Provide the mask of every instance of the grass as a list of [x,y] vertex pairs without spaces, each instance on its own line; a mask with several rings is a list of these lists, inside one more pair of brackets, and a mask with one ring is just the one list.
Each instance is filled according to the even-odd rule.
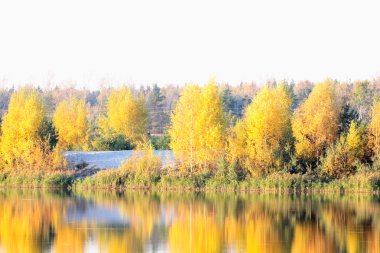
[[73,173],[69,171],[35,171],[17,170],[12,171],[0,171],[0,186],[3,187],[44,187],[61,188],[65,188],[69,187],[72,183],[73,179]]
[[[191,191],[264,191],[287,192],[357,192],[380,193],[380,171],[368,170],[362,170],[353,175],[337,179],[333,179],[326,177],[309,174],[292,174],[285,172],[275,172],[266,176],[254,176],[244,175],[243,177],[229,169],[224,171],[220,169],[218,173],[205,172],[192,174],[170,169],[159,169],[159,165],[148,155],[143,161],[138,160],[134,161],[133,165],[123,166],[118,169],[100,171],[94,175],[79,179],[75,179],[74,171],[68,170],[59,170],[55,171],[41,170],[42,171],[34,170],[30,171],[24,170],[6,170],[0,171],[0,187],[38,187],[61,188],[86,189],[96,189],[100,188],[109,189],[153,189],[168,190]],[[152,169],[142,169],[143,167]]]
[[255,177],[247,177],[243,180],[230,179],[217,176],[210,173],[189,174],[176,171],[172,172],[155,173],[148,175],[136,173],[127,173],[122,170],[113,170],[111,171],[102,171],[94,175],[74,182],[73,188],[78,189],[100,188],[137,189],[188,190],[223,191],[262,191],[293,192],[375,192],[380,193],[380,172],[359,173],[355,175],[338,179],[331,179],[310,175],[293,174],[278,172],[267,176]]

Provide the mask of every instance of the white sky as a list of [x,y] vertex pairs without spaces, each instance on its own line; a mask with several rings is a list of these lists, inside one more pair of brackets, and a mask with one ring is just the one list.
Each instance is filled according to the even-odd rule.
[[260,84],[269,78],[319,81],[327,77],[343,80],[372,78],[380,74],[380,6],[379,1],[360,0],[356,1],[338,0],[245,1],[199,0],[184,1],[176,0],[147,1],[143,0],[127,1],[64,0],[60,1],[48,0],[0,0],[0,85],[33,83],[41,86],[51,79],[55,84],[64,81],[79,82],[81,86],[96,87],[102,79],[112,83],[147,84],[156,83],[163,85],[169,83],[183,84],[189,82],[205,83],[211,76],[220,81],[236,84],[242,81],[256,81]]

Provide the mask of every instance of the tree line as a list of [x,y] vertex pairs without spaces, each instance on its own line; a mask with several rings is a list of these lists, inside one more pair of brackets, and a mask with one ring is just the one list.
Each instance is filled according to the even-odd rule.
[[[72,89],[62,92],[58,89],[43,90],[27,87],[0,91],[1,105],[5,112],[2,117],[0,144],[2,167],[8,168],[20,166],[33,168],[46,167],[46,162],[51,167],[65,167],[62,150],[105,150],[132,149],[144,142],[156,147],[168,147],[173,150],[180,170],[191,172],[217,172],[222,166],[241,174],[265,174],[284,170],[291,173],[316,173],[336,178],[353,174],[361,170],[378,170],[380,147],[380,84],[379,80],[344,83],[329,79],[320,83],[275,81],[268,82],[260,88],[253,84],[244,84],[234,87],[222,84],[216,84],[214,80],[203,86],[195,85],[162,88],[155,86],[138,90],[125,86],[89,92]],[[161,123],[162,129],[156,132]]]

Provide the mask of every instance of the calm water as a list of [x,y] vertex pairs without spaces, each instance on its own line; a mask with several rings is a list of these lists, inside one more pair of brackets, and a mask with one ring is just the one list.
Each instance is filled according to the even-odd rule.
[[179,252],[346,252],[380,252],[380,206],[379,199],[366,195],[342,196],[281,196],[273,194],[227,194],[153,193],[135,192],[122,194],[102,191],[78,194],[44,191],[0,190],[0,251],[5,252]]

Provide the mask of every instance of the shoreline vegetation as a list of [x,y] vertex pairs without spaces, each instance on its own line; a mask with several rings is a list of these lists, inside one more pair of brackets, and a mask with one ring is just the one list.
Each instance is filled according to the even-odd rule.
[[60,171],[53,173],[46,174],[40,173],[25,173],[0,172],[0,188],[52,188],[67,189],[75,191],[86,190],[153,190],[176,191],[200,191],[229,192],[233,191],[238,192],[263,192],[296,193],[363,193],[380,194],[380,173],[364,173],[340,179],[319,178],[314,176],[289,174],[290,173],[276,173],[266,177],[251,177],[241,181],[230,180],[223,178],[218,178],[209,174],[192,175],[177,173],[170,175],[166,173],[159,175],[152,175],[148,177],[141,175],[126,174],[116,170],[109,171],[104,170],[94,175],[79,179],[75,179],[75,173],[71,171],[65,172]]
[[292,174],[285,172],[278,172],[265,176],[249,176],[244,179],[230,178],[228,176],[215,175],[211,173],[191,174],[178,171],[163,171],[148,175],[142,174],[131,173],[119,168],[120,169],[101,170],[91,175],[79,178],[77,176],[77,171],[71,169],[46,173],[38,171],[31,172],[19,171],[4,171],[0,172],[0,188],[53,188],[66,189],[74,191],[89,190],[119,190],[123,191],[132,190],[146,190],[181,191],[179,192],[192,191],[231,192],[267,192],[290,193],[339,193],[343,194],[356,193],[368,193],[380,195],[380,173],[371,171],[358,173],[350,176],[338,179],[334,179],[305,174]]
[[[196,85],[187,85],[181,89],[171,109],[166,112],[165,131],[159,134],[152,133],[160,123],[160,112],[151,108],[160,108],[165,99],[157,85],[151,90],[138,91],[129,87],[111,88],[104,94],[99,93],[95,101],[103,101],[95,106],[84,97],[73,92],[68,98],[51,99],[59,89],[45,91],[29,87],[10,92],[5,113],[1,117],[0,146],[0,187],[48,187],[69,188],[74,190],[89,189],[153,189],[193,191],[267,191],[290,192],[366,192],[380,194],[380,81],[359,81],[352,83],[340,83],[331,79],[317,84],[306,82],[296,85],[285,81],[268,83],[252,92],[248,102],[237,113],[234,109],[237,99],[229,87],[218,85],[212,80],[203,87]],[[67,164],[63,153],[68,150],[118,150],[135,149],[132,156],[116,169],[100,170]],[[173,149],[175,160],[174,165],[164,168],[161,157],[154,155],[154,149]],[[0,99],[5,94],[0,92]]]

